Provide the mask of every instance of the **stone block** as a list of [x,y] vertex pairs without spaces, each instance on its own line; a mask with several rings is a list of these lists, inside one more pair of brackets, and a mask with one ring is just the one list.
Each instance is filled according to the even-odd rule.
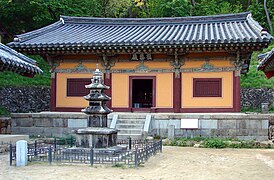
[[35,118],[33,119],[34,121],[34,126],[39,127],[53,127],[53,119],[43,118]]
[[87,119],[68,119],[68,128],[83,128],[87,127]]
[[264,129],[268,129],[269,127],[269,120],[262,120],[261,124],[262,122],[262,127],[260,128]]
[[237,136],[237,139],[242,140],[252,140],[263,141],[268,140],[268,136]]
[[180,120],[176,119],[172,119],[174,120],[154,120],[152,123],[152,127],[163,129],[167,129],[169,125],[174,125],[176,129],[179,129],[180,127]]
[[202,129],[198,132],[201,136],[206,137],[211,137],[212,136],[211,132],[212,134],[211,129]]
[[34,122],[32,118],[18,118],[14,120],[15,124],[15,126],[26,127],[32,127],[34,124]]
[[12,134],[20,134],[35,135],[44,135],[44,133],[47,129],[48,128],[40,127],[13,127],[11,128]]
[[219,129],[236,129],[236,120],[218,120],[218,125]]
[[261,129],[262,128],[262,124],[261,120],[256,120],[252,119],[254,120],[249,120],[248,126],[249,125],[248,129]]
[[202,129],[217,129],[218,125],[218,120],[208,120],[200,119],[199,122],[199,128]]
[[236,128],[239,129],[247,129],[249,125],[248,122],[249,124],[248,120],[236,120]]
[[229,136],[229,129],[219,129],[219,134],[221,137],[228,136]]
[[14,146],[16,142],[20,140],[24,140],[29,141],[29,135],[0,135],[0,144],[7,144],[12,143]]
[[237,136],[248,136],[250,131],[249,129],[237,129]]
[[249,135],[252,136],[268,136],[268,129],[249,129]]
[[30,118],[32,115],[32,113],[11,113],[11,118]]
[[23,140],[19,140],[21,141],[17,141],[16,144],[16,166],[18,167],[22,166],[26,166],[27,164],[27,154],[28,150],[27,145],[27,141]]
[[53,119],[53,127],[67,127],[68,125],[68,121],[65,119],[60,119],[62,118],[56,119],[57,118]]
[[169,125],[168,128],[168,138],[173,140],[175,135],[175,126],[173,125]]

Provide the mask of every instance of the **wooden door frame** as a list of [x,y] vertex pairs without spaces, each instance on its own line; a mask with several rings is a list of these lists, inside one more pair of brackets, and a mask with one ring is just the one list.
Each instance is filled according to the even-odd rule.
[[152,107],[155,107],[156,105],[156,76],[129,76],[129,107],[133,113],[133,111],[149,111],[150,113],[151,108],[133,108],[132,103],[132,94],[133,80],[137,79],[144,80],[148,79],[152,80]]

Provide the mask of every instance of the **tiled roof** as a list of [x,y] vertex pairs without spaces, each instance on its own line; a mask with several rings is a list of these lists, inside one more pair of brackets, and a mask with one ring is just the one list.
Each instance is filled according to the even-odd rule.
[[225,44],[234,43],[259,43],[266,42],[268,43],[274,38],[265,31],[257,22],[253,20],[250,13],[244,13],[223,15],[168,18],[139,18],[135,19],[131,18],[104,18],[82,17],[75,17],[61,16],[60,21],[40,29],[16,36],[13,42],[9,43],[10,47],[17,48],[61,47],[59,48],[72,47],[100,47],[143,46],[166,45],[176,46],[177,45]]
[[259,70],[265,71],[264,72],[269,79],[270,77],[274,76],[274,47],[272,50],[267,53],[263,54],[261,54],[257,57],[260,59],[262,59],[257,68]]
[[37,73],[41,75],[42,71],[39,67],[36,66],[36,61],[33,60],[22,54],[17,52],[1,43],[0,44],[0,71],[4,71],[7,70],[12,71],[19,74],[30,77],[34,77],[32,76]]

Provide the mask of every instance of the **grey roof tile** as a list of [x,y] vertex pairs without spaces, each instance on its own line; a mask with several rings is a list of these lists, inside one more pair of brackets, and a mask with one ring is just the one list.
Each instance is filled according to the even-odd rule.
[[9,46],[14,47],[26,47],[30,48],[43,47],[49,47],[53,46],[60,47],[87,46],[91,47],[106,46],[141,46],[146,45],[150,46],[155,45],[167,45],[190,44],[210,44],[233,43],[252,43],[269,42],[274,38],[268,33],[261,36],[262,27],[256,22],[252,18],[249,12],[245,13],[222,15],[189,17],[167,18],[146,18],[142,19],[124,18],[104,18],[82,17],[75,17],[61,16],[60,21],[40,29],[16,36],[15,41],[10,43]]
[[0,71],[4,71],[7,70],[15,72],[22,75],[28,76],[32,76],[37,73],[41,75],[42,71],[39,67],[36,66],[36,61],[33,60],[22,54],[17,52],[1,43],[0,44]]

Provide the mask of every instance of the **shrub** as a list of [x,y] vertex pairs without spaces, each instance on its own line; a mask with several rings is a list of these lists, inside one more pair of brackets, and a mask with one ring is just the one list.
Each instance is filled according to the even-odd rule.
[[203,142],[203,146],[206,148],[223,148],[227,147],[227,143],[222,139],[219,139],[216,138],[212,139],[207,139]]

